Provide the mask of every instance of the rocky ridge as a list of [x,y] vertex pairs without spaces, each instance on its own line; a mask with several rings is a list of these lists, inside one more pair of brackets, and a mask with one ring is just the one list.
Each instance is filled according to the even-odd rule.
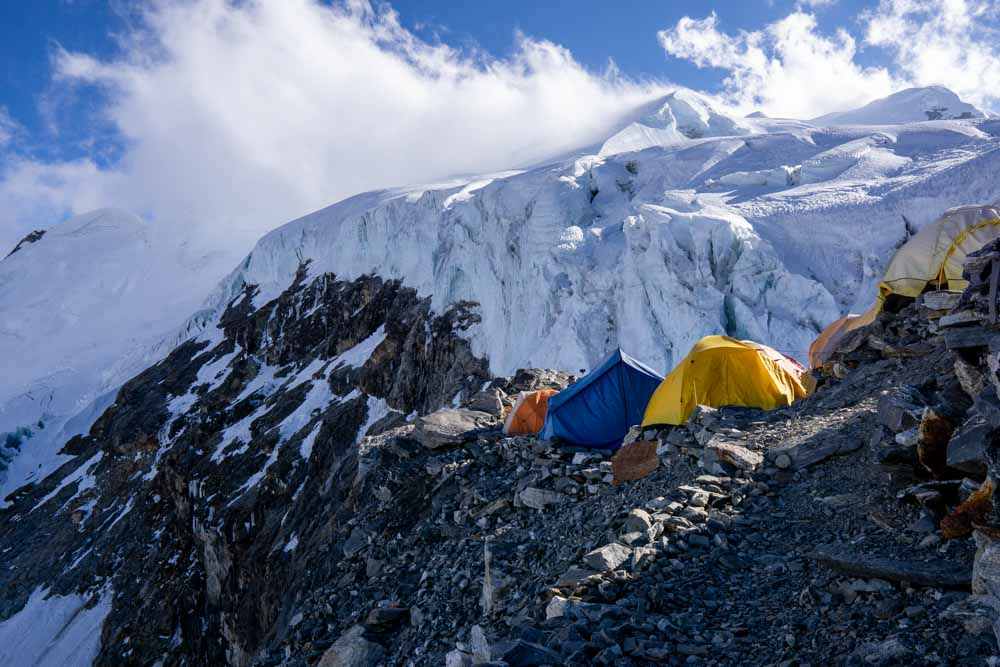
[[603,455],[529,437],[504,437],[499,426],[517,391],[567,386],[572,376],[536,368],[494,379],[461,332],[476,323],[478,305],[464,302],[436,316],[427,300],[401,283],[368,276],[348,281],[301,266],[291,287],[258,307],[253,284],[234,296],[214,327],[127,383],[87,435],[72,439],[63,450],[74,458],[42,483],[19,488],[0,515],[0,550],[6,555],[0,616],[10,618],[39,595],[82,595],[92,609],[109,600],[96,664],[369,665],[752,664],[866,664],[980,664],[997,653],[991,508],[982,503],[994,465],[990,448],[997,391],[990,341],[997,330],[990,304],[994,248],[970,257],[970,288],[964,295],[932,293],[911,304],[889,304],[872,326],[848,336],[823,372],[817,393],[785,410],[698,409],[685,427],[631,433],[629,440],[655,443],[657,467],[643,479],[615,484],[615,463]]

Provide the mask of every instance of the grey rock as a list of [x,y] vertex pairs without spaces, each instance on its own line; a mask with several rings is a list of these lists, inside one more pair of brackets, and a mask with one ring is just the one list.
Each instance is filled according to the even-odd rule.
[[354,529],[348,538],[344,543],[342,549],[345,556],[350,558],[362,551],[367,545],[367,535],[364,530],[359,527]]
[[628,560],[632,553],[632,549],[624,545],[616,543],[612,543],[594,550],[586,554],[583,558],[585,564],[595,570],[600,571],[604,571],[616,569]]
[[356,625],[350,628],[324,652],[316,667],[375,667],[383,658],[385,651],[381,645],[363,638],[364,626]]
[[511,667],[538,667],[542,665],[559,665],[564,662],[559,654],[541,645],[520,639],[498,652],[497,658]]
[[497,388],[489,388],[479,392],[475,395],[466,403],[464,407],[469,410],[487,413],[494,417],[499,418],[503,413],[503,405],[502,400],[505,396],[504,392]]
[[879,422],[888,428],[895,434],[915,426],[919,423],[925,401],[922,395],[916,388],[904,386],[887,391],[880,396],[877,408],[877,417]]
[[946,462],[949,466],[970,474],[981,475],[986,472],[985,454],[993,428],[978,414],[973,413],[952,436],[947,446]]
[[576,586],[587,579],[600,573],[593,570],[573,567],[566,571],[559,579],[556,584],[557,587],[565,587]]
[[495,425],[495,418],[488,413],[474,410],[445,408],[418,419],[412,436],[422,445],[428,449],[434,449],[459,444],[473,437],[479,431]]
[[632,509],[626,518],[623,529],[625,533],[632,532],[645,532],[652,526],[653,522],[651,515],[647,512],[641,509]]
[[523,505],[538,510],[544,510],[547,506],[562,502],[567,497],[560,493],[544,489],[540,489],[535,487],[527,487],[518,494],[518,500]]
[[721,436],[715,436],[705,444],[702,455],[702,459],[705,467],[709,472],[726,472],[717,464],[721,462],[734,466],[737,470],[753,471],[763,462],[764,458],[760,453],[751,450],[735,442],[727,440]]

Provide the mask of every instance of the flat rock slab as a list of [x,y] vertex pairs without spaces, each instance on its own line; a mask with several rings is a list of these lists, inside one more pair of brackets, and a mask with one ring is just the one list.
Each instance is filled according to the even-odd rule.
[[714,471],[714,464],[718,462],[727,463],[740,470],[753,472],[764,460],[763,455],[747,448],[736,442],[725,439],[719,436],[715,436],[704,446],[703,455],[703,462],[707,470]]
[[614,570],[627,561],[632,556],[632,548],[617,543],[613,543],[594,550],[586,554],[583,558],[584,563],[593,570],[602,571]]
[[955,588],[967,588],[971,587],[972,571],[972,563],[941,560],[931,561],[902,560],[862,554],[840,545],[825,544],[817,546],[811,555],[813,559],[834,569],[853,576],[884,579],[899,582],[905,581],[916,585]]
[[772,449],[767,454],[769,459],[777,464],[780,459],[781,467],[799,470],[822,461],[832,456],[848,453],[858,449],[865,443],[859,438],[837,438],[822,434],[819,434],[806,441]]
[[412,437],[427,449],[435,449],[447,446],[459,444],[474,436],[475,432],[495,425],[495,418],[488,413],[476,410],[462,409],[442,409],[418,419]]
[[612,458],[613,483],[617,485],[622,482],[641,479],[649,475],[657,468],[659,461],[656,451],[658,444],[654,441],[638,441],[623,446]]

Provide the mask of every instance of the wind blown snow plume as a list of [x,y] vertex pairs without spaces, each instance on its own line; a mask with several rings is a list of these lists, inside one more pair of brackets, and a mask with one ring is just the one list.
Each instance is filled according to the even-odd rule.
[[[625,81],[611,69],[606,75],[586,70],[560,45],[521,36],[511,57],[500,59],[425,42],[403,28],[392,10],[358,1],[328,5],[312,0],[243,3],[224,0],[152,3],[139,17],[136,29],[123,38],[120,56],[107,61],[59,49],[54,56],[55,87],[101,96],[100,118],[123,143],[123,154],[108,167],[90,158],[52,164],[13,157],[0,175],[0,209],[7,220],[47,219],[108,205],[149,213],[172,224],[202,227],[248,246],[277,223],[363,190],[529,164],[605,138],[624,114],[655,95],[655,87]],[[0,245],[11,245],[29,229],[0,225]],[[0,145],[5,134],[0,114]]]

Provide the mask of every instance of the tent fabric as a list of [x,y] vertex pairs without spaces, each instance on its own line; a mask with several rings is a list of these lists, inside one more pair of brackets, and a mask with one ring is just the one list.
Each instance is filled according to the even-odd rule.
[[613,449],[619,446],[630,427],[641,422],[648,401],[662,380],[662,376],[617,348],[596,369],[548,400],[548,411],[540,437],[544,439],[558,438],[575,445],[592,448]]
[[715,335],[702,338],[659,386],[649,402],[642,422],[643,426],[668,425],[680,425],[685,423],[697,404],[713,407],[740,406],[770,409],[789,405],[795,400],[807,396],[815,386],[806,369],[793,360],[766,346],[750,341],[743,341],[724,336]]
[[539,433],[543,426],[547,412],[549,399],[559,392],[555,390],[548,389],[519,393],[513,406],[505,421],[502,432],[507,435],[534,435]]
[[879,285],[879,296],[883,299],[891,294],[915,298],[925,290],[930,282],[952,290],[962,291],[969,285],[962,278],[962,266],[967,254],[1000,237],[1000,208],[993,206],[967,206],[948,210],[936,222],[926,226],[899,248],[891,260]]
[[822,365],[837,348],[840,342],[847,333],[854,330],[870,324],[881,309],[875,306],[863,314],[850,314],[840,318],[823,330],[810,346],[809,351],[810,368],[816,368]]
[[961,291],[967,287],[967,282],[962,277],[962,264],[969,253],[1000,237],[1000,208],[993,206],[966,206],[948,210],[935,222],[923,228],[896,251],[889,263],[878,287],[878,300],[864,315],[848,315],[837,320],[824,329],[810,347],[810,365],[815,368],[827,360],[844,334],[871,323],[881,310],[886,299],[891,295],[915,298],[932,286]]

